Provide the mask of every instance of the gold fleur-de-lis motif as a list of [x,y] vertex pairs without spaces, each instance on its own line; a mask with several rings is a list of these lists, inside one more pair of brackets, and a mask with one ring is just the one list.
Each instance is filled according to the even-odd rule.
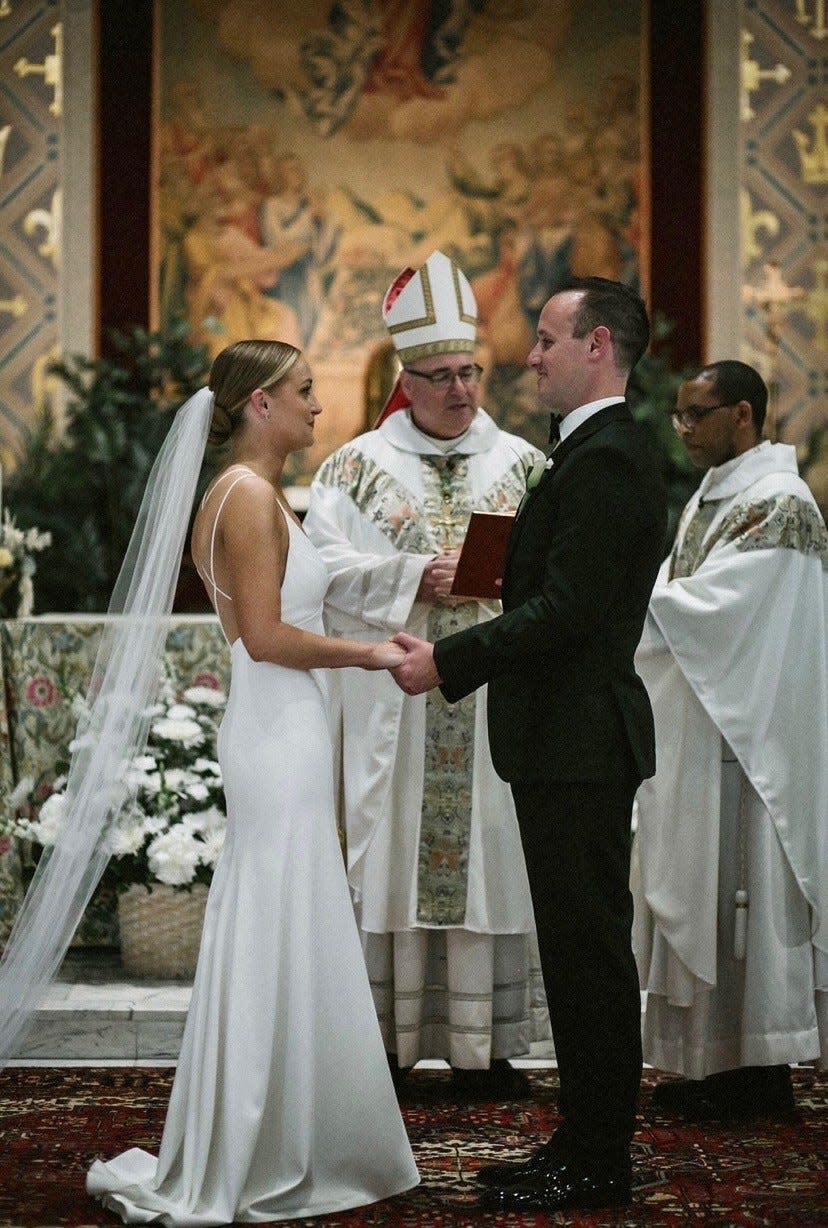
[[12,299],[8,300],[0,300],[0,313],[13,315],[16,318],[20,318],[28,309],[28,302],[19,294]]
[[54,346],[37,358],[32,367],[31,377],[32,405],[39,407],[44,406],[47,402],[53,405],[58,395],[60,387],[60,378],[50,372],[50,367],[62,357],[59,347]]
[[815,286],[804,295],[802,310],[815,326],[814,345],[821,352],[828,350],[828,257],[822,255],[814,262]]
[[792,133],[798,149],[801,166],[801,175],[804,182],[810,184],[828,184],[828,109],[822,101],[808,114],[808,121],[815,132],[811,144],[804,133],[795,129]]
[[791,70],[784,64],[778,63],[771,69],[762,69],[759,62],[751,58],[750,48],[755,36],[745,29],[741,31],[741,54],[740,59],[741,81],[741,119],[746,122],[754,118],[756,113],[752,109],[750,95],[758,89],[763,81],[771,80],[780,85],[785,83],[791,76]]
[[49,31],[55,42],[55,53],[46,56],[42,64],[33,63],[23,56],[13,66],[15,72],[21,79],[31,75],[42,75],[46,85],[52,88],[54,92],[52,101],[49,105],[49,112],[58,117],[62,115],[63,90],[62,75],[62,24],[58,23]]
[[38,229],[44,229],[47,234],[38,247],[40,255],[50,260],[56,269],[60,267],[62,216],[62,192],[60,188],[56,188],[53,194],[50,209],[34,209],[25,216],[23,227],[26,234],[31,236]]
[[11,125],[7,124],[0,128],[0,177],[2,177],[4,167],[4,163],[7,144],[12,130]]
[[826,0],[815,0],[813,16],[807,11],[806,0],[796,0],[796,19],[801,24],[809,26],[814,22],[809,32],[814,38],[823,39],[828,37],[828,24],[826,24]]
[[752,261],[762,255],[762,248],[756,240],[757,234],[763,229],[770,238],[778,235],[780,228],[779,218],[769,210],[754,211],[751,198],[747,189],[742,188],[740,194],[741,230],[741,255],[743,267],[747,267]]

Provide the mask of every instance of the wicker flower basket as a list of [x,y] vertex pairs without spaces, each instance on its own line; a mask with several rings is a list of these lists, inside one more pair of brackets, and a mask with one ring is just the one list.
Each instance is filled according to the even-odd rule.
[[179,891],[162,884],[154,884],[151,893],[142,885],[133,885],[118,897],[118,909],[122,962],[125,970],[136,975],[163,978],[192,978],[196,965],[208,889],[204,884],[197,883],[188,891]]

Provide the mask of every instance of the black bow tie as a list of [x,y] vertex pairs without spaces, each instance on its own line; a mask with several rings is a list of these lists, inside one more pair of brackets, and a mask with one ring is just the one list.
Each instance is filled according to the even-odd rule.
[[560,441],[560,435],[561,419],[553,414],[550,417],[550,424],[548,444],[550,450],[555,448]]

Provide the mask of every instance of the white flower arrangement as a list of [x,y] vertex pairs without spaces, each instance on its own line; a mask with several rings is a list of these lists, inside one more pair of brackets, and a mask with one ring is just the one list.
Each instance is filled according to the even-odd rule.
[[[150,889],[155,882],[187,890],[195,881],[209,884],[224,842],[226,813],[220,766],[213,756],[220,715],[227,699],[223,692],[205,687],[189,688],[178,702],[167,687],[161,701],[150,711],[150,730],[146,750],[123,765],[128,799],[106,836],[111,858],[103,883],[121,890],[138,883]],[[11,811],[18,813],[11,826],[12,833],[47,848],[54,844],[63,826],[66,803],[66,775],[55,781],[52,792],[40,803],[32,779],[21,780],[10,797]],[[86,704],[74,701],[73,712],[82,718]],[[70,751],[90,735],[86,734],[70,743]]]
[[19,529],[9,511],[5,508],[0,526],[0,616],[24,618],[32,614],[34,606],[33,577],[36,571],[35,554],[44,550],[53,543],[51,533],[32,528],[25,530]]

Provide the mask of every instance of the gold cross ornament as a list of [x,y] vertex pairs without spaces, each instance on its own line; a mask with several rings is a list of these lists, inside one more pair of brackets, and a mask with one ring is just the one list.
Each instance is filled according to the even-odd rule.
[[62,75],[62,24],[58,23],[49,31],[55,41],[55,52],[46,56],[42,64],[33,63],[24,57],[17,60],[13,67],[16,74],[21,78],[33,75],[42,75],[46,85],[52,88],[54,92],[52,101],[49,105],[49,110],[56,118],[62,115],[63,88]]

